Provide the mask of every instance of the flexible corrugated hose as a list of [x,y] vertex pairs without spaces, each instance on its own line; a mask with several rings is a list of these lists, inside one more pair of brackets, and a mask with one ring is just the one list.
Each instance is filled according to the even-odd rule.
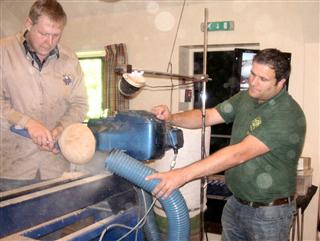
[[[145,177],[152,174],[156,172],[155,170],[151,168],[146,166],[141,162],[129,156],[122,151],[118,150],[112,150],[109,154],[106,160],[106,168],[110,171],[122,177],[145,190],[151,194],[152,191],[159,182],[160,181],[155,179],[148,181],[145,180]],[[188,241],[190,233],[190,225],[189,214],[187,206],[183,197],[179,190],[174,190],[169,197],[164,200],[159,198],[159,200],[166,214],[168,223],[168,234],[167,241]]]

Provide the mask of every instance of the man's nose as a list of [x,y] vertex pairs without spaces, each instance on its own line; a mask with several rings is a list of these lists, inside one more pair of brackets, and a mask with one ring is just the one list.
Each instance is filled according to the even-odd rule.
[[259,77],[257,76],[251,76],[250,81],[252,85],[254,85],[259,81]]
[[53,43],[53,36],[52,35],[48,35],[46,40],[51,46]]

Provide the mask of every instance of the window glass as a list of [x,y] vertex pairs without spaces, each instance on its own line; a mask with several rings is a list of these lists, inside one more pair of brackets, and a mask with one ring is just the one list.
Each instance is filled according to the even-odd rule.
[[89,110],[87,114],[87,118],[99,118],[102,114],[102,91],[103,69],[103,59],[102,57],[99,57],[95,58],[79,58],[80,64],[84,73],[85,84],[87,89],[89,105]]

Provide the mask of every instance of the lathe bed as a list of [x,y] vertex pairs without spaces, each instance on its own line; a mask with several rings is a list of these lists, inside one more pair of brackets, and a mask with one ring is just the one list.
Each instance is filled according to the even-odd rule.
[[[92,176],[80,175],[72,175],[41,183],[28,186],[5,192],[0,193],[0,239],[9,241],[16,240],[99,240],[101,234],[106,227],[112,224],[119,224],[133,227],[138,222],[139,210],[136,198],[136,193],[132,185],[121,178],[105,173]],[[103,240],[117,240],[129,230],[121,228],[113,228],[106,232]],[[137,240],[143,240],[143,234],[140,230],[136,235],[135,231],[124,240],[134,240],[137,234]]]

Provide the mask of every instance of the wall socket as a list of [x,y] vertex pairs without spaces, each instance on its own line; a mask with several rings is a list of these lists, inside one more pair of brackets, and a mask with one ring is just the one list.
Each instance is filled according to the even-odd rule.
[[178,102],[191,102],[192,100],[192,95],[193,95],[192,91],[193,93],[192,89],[180,89],[180,94],[179,92],[180,96],[179,97],[180,101]]

